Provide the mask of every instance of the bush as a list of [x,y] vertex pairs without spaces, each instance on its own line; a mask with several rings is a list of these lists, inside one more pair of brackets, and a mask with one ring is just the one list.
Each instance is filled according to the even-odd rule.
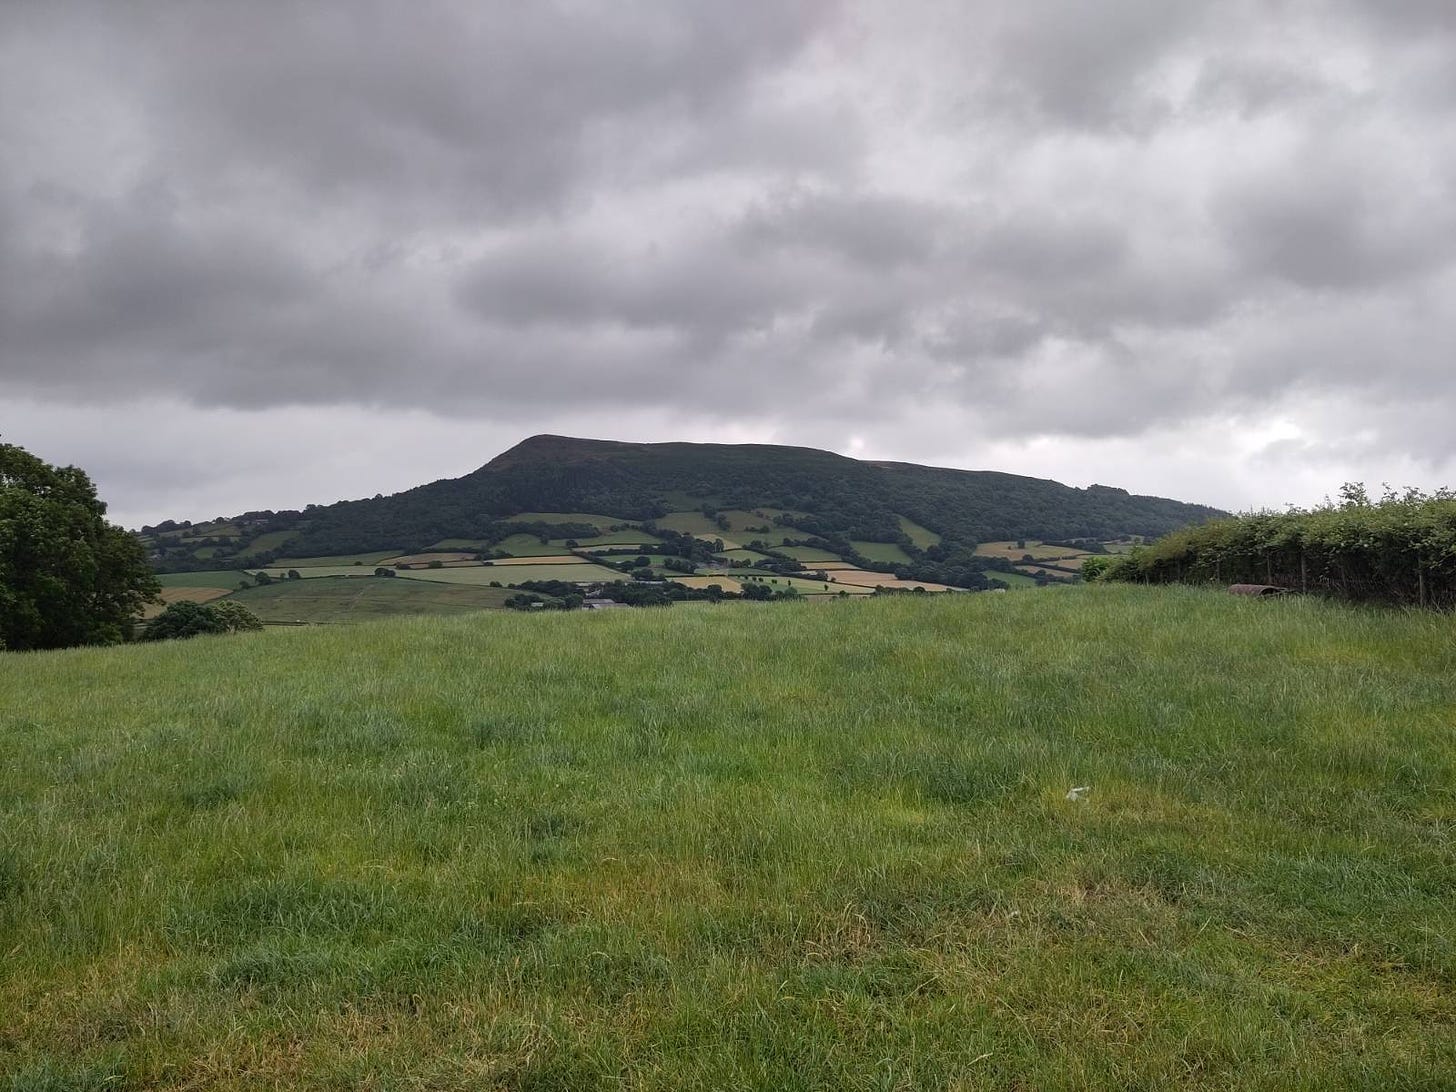
[[183,601],[171,604],[160,614],[148,622],[143,634],[143,640],[181,639],[204,634],[224,634],[237,632],[260,631],[263,627],[259,619],[243,605],[234,601],[224,600],[213,604],[204,604]]
[[1254,513],[1188,528],[1109,560],[1099,576],[1100,580],[1151,583],[1263,583],[1352,600],[1456,608],[1456,494],[1443,490],[1430,497],[1415,490],[1371,500],[1361,485],[1346,484],[1339,501],[1310,510]]

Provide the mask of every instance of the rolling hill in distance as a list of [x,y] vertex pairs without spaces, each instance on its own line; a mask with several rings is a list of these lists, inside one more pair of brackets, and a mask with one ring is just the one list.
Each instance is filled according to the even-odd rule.
[[[931,538],[946,544],[1025,539],[1057,540],[1152,536],[1222,515],[1218,509],[1096,485],[1083,489],[1010,473],[947,469],[904,463],[863,461],[819,450],[786,446],[623,442],[540,435],[528,438],[471,473],[394,494],[291,511],[254,511],[231,518],[202,561],[232,557],[239,563],[265,564],[280,556],[350,555],[368,551],[419,551],[446,539],[486,544],[520,531],[522,523],[592,532],[589,526],[562,516],[585,513],[634,525],[649,524],[678,512],[757,511],[801,536],[897,545],[914,553]],[[191,563],[176,544],[176,524],[144,529],[156,545],[171,536],[162,568],[186,568]],[[194,542],[207,536],[195,532],[184,537]],[[520,519],[545,513],[550,519]]]

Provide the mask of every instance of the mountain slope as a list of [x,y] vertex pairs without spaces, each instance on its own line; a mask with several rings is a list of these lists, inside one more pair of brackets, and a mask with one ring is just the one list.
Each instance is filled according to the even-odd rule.
[[958,543],[1021,538],[1108,538],[1129,534],[1152,536],[1222,514],[1215,509],[1098,486],[1078,490],[1053,481],[995,472],[954,470],[899,463],[866,462],[815,449],[777,446],[676,443],[641,444],[544,435],[531,437],[462,478],[441,480],[394,495],[282,513],[250,513],[239,519],[256,535],[291,531],[287,549],[292,554],[338,554],[377,549],[416,549],[446,538],[485,540],[502,533],[509,518],[524,513],[596,513],[632,524],[664,517],[674,509],[774,509],[784,524],[810,535],[879,542],[905,542],[900,516]]

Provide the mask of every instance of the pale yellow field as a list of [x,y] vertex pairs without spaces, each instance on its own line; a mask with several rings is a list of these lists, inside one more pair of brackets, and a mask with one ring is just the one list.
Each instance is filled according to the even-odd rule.
[[834,571],[831,575],[834,583],[847,584],[863,587],[910,588],[921,587],[928,591],[947,591],[952,590],[949,586],[932,582],[898,580],[891,574],[873,572],[855,569]]
[[670,579],[689,588],[705,588],[713,583],[720,586],[724,592],[741,593],[743,588],[740,582],[730,577],[714,576],[674,576]]
[[141,617],[147,619],[158,615],[171,603],[187,601],[187,602],[204,603],[224,596],[234,589],[228,588],[179,587],[162,587],[161,592],[161,602],[150,604],[144,607]]

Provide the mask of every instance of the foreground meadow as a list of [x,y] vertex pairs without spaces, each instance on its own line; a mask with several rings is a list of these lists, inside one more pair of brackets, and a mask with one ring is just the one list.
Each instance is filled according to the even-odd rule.
[[1456,626],[1451,617],[1239,599],[1200,590],[1094,586],[1028,595],[973,595],[543,615],[477,614],[123,648],[0,656],[0,1087],[39,1088],[1214,1088],[1451,1087],[1456,1069]]

